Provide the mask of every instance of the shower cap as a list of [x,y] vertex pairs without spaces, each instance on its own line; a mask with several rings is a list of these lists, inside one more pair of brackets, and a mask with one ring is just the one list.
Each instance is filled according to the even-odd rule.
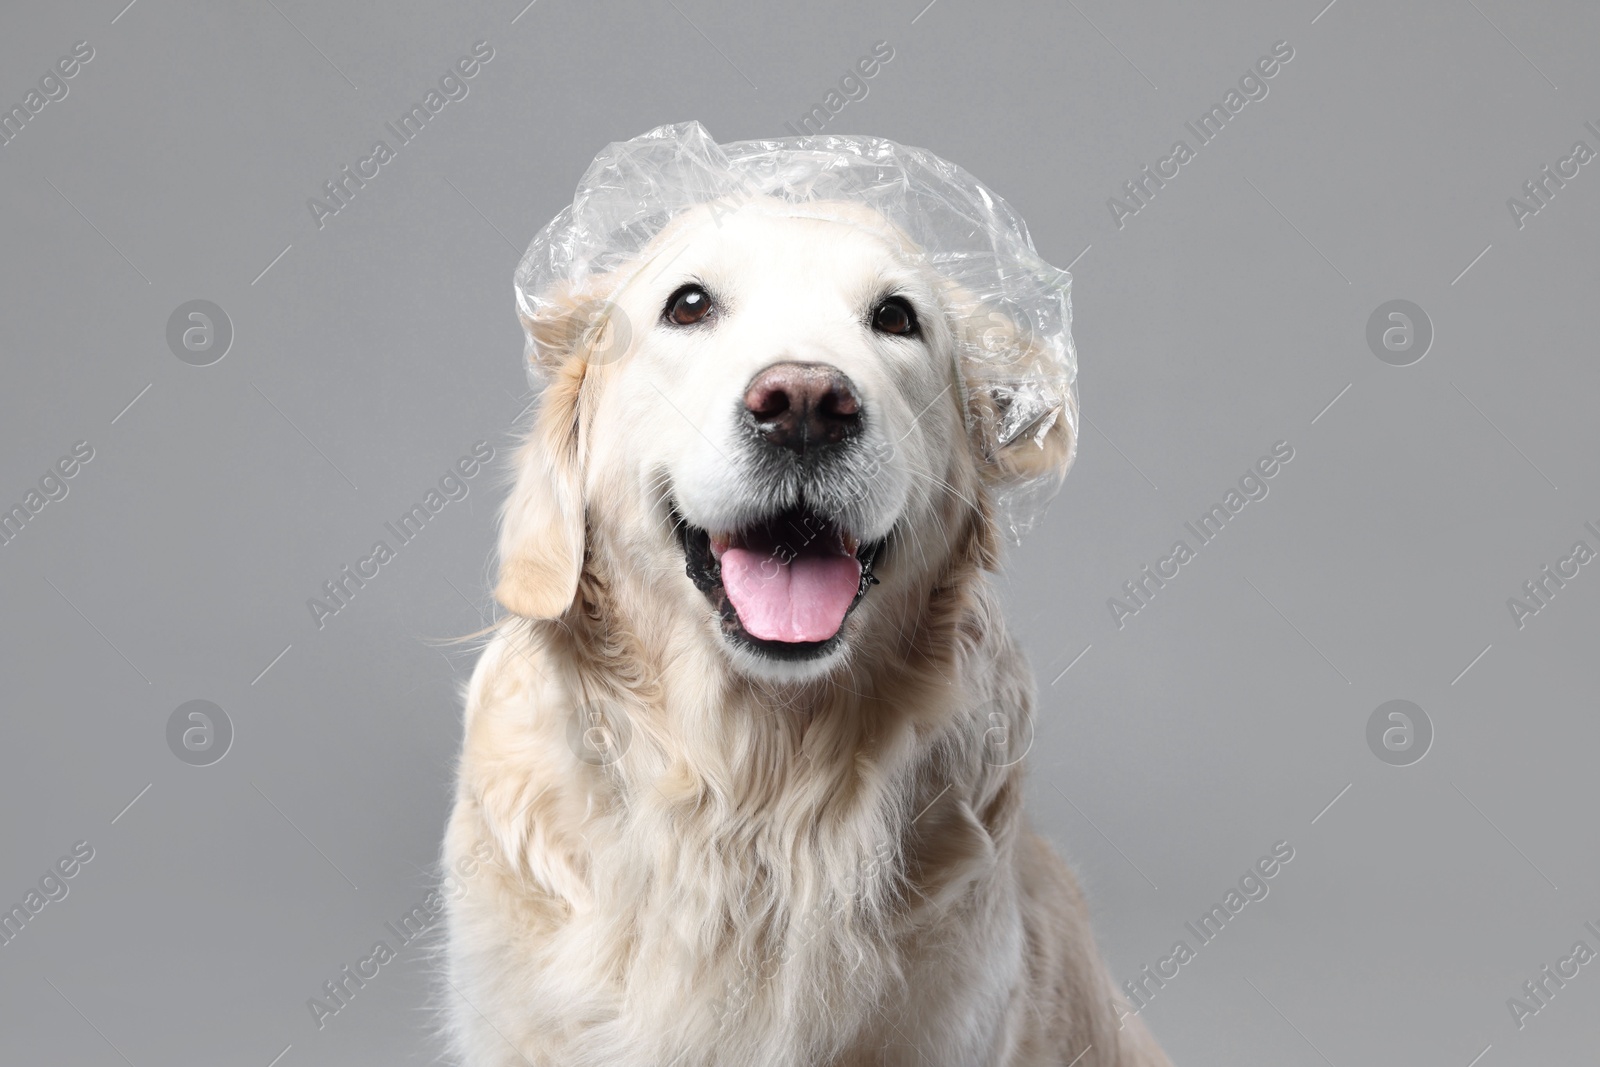
[[[996,447],[1038,447],[1057,419],[1064,420],[1074,449],[1077,436],[1076,355],[1071,335],[1070,276],[1038,256],[1023,220],[1003,200],[962,168],[931,153],[872,136],[820,135],[716,143],[699,122],[660,126],[631,140],[611,143],[595,157],[578,184],[574,200],[537,234],[515,271],[515,295],[527,332],[527,363],[536,389],[543,379],[530,322],[549,310],[555,294],[614,271],[620,289],[650,243],[680,212],[730,198],[772,197],[786,202],[849,201],[872,208],[913,243],[916,255],[944,282],[942,299],[956,324],[957,382],[983,388],[995,399],[992,404],[963,403],[970,426]],[[1030,479],[1007,481],[997,489],[999,519],[1014,541],[1035,523],[1065,474],[1064,466]]]

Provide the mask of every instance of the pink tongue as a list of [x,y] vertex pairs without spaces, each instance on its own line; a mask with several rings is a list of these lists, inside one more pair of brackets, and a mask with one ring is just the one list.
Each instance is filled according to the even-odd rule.
[[860,586],[861,565],[853,555],[802,555],[782,563],[774,553],[730,546],[721,557],[723,587],[746,632],[756,639],[789,642],[814,642],[827,640],[837,633]]

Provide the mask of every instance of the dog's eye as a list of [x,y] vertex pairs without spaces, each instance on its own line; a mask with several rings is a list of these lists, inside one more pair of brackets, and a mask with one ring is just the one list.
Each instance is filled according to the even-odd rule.
[[915,335],[918,330],[918,322],[914,311],[908,301],[898,296],[892,296],[882,302],[872,313],[872,326],[878,331],[898,336],[906,336]]
[[669,297],[664,310],[664,317],[673,324],[683,326],[693,325],[704,319],[711,309],[712,303],[710,296],[701,286],[690,284],[682,287]]

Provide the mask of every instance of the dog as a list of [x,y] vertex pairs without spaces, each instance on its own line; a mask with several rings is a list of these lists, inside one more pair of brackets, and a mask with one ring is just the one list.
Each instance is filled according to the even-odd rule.
[[[448,904],[445,995],[453,1044],[468,1067],[910,1067],[1171,1067],[1101,964],[1071,871],[1025,820],[1021,762],[990,758],[996,736],[1031,736],[1032,682],[989,586],[1001,543],[996,503],[1011,485],[1061,477],[1074,452],[1072,412],[1061,411],[1010,441],[994,434],[1007,397],[951,355],[983,304],[952,289],[901,228],[859,203],[747,196],[677,213],[624,267],[554,285],[523,318],[536,357],[549,371],[501,518],[497,599],[508,613],[496,624],[467,687],[463,748],[443,859],[464,887]],[[1005,337],[1026,371],[1029,337]]]

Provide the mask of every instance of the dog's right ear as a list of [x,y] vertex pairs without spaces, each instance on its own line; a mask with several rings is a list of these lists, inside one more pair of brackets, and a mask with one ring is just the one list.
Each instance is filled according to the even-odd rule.
[[583,496],[582,384],[597,340],[612,333],[605,320],[610,306],[573,287],[542,300],[538,314],[522,317],[530,342],[530,357],[548,375],[531,432],[517,454],[515,485],[502,510],[499,545],[500,570],[495,595],[500,604],[513,614],[532,619],[553,619],[565,613],[575,599],[585,553],[585,506]]

